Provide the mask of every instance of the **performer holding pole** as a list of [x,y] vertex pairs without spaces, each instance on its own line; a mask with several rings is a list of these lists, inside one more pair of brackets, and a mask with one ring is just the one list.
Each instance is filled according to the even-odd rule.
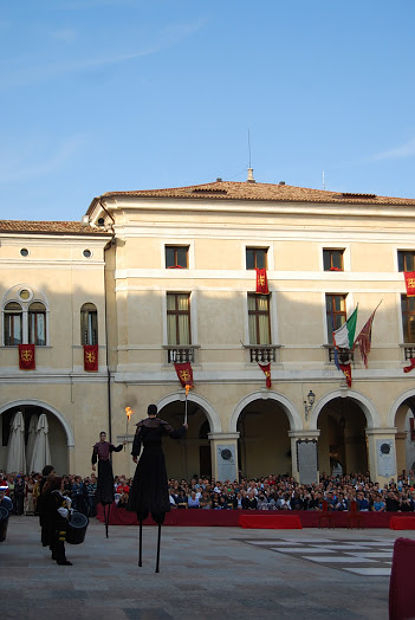
[[156,558],[156,568],[155,572],[159,573],[161,527],[166,514],[170,509],[170,505],[168,489],[168,482],[164,454],[162,448],[162,435],[168,435],[174,439],[179,439],[185,436],[188,426],[185,422],[180,429],[175,430],[165,421],[157,418],[157,408],[156,404],[150,404],[147,411],[148,417],[138,423],[132,449],[133,463],[137,463],[142,445],[143,451],[137,466],[132,486],[130,490],[128,509],[137,513],[139,524],[139,551],[138,566],[142,566],[142,523],[150,512],[154,520],[158,525],[157,551]]
[[121,451],[123,447],[123,443],[116,447],[111,443],[106,441],[106,434],[104,431],[100,433],[100,441],[94,445],[91,461],[92,461],[92,470],[95,471],[98,460],[98,475],[96,497],[96,503],[103,504],[106,536],[108,539],[108,530],[111,505],[114,500],[114,480],[111,459],[111,453]]

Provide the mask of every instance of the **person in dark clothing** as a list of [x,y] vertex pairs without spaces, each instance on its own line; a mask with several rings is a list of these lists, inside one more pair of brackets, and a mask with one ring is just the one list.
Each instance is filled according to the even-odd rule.
[[158,536],[156,572],[159,572],[159,557],[161,526],[164,521],[166,512],[170,512],[170,504],[168,488],[168,482],[164,454],[162,448],[162,436],[167,435],[174,439],[179,439],[185,436],[187,424],[183,424],[180,429],[175,430],[165,421],[157,418],[157,406],[152,404],[148,406],[148,418],[138,422],[132,449],[133,462],[137,463],[142,445],[143,451],[137,466],[132,486],[130,490],[128,509],[137,513],[137,517],[140,525],[139,548],[139,566],[142,565],[141,551],[142,547],[142,522],[150,513],[158,525]]
[[46,483],[50,477],[51,478],[55,476],[55,468],[51,465],[46,465],[42,471],[42,477],[39,486],[39,493],[37,501],[37,512],[39,516],[39,522],[41,529],[41,540],[42,546],[50,546],[51,542],[51,532],[48,517],[45,511],[44,498],[44,491]]
[[50,478],[44,488],[44,508],[47,521],[50,527],[52,559],[56,561],[58,565],[73,565],[67,560],[65,550],[65,544],[68,520],[69,513],[71,505],[71,500],[62,493],[64,487],[63,478],[55,476]]
[[91,459],[92,465],[92,470],[96,471],[96,464],[98,461],[98,477],[96,495],[96,503],[103,504],[104,512],[106,537],[108,538],[108,531],[110,507],[114,500],[114,479],[111,460],[111,456],[112,452],[118,452],[122,450],[124,444],[121,444],[116,447],[111,443],[106,441],[106,432],[100,432],[100,441],[94,445]]
[[8,490],[8,485],[0,480],[0,542],[4,542],[6,538],[9,517],[13,510],[13,505],[12,500],[5,494]]
[[25,485],[25,481],[22,475],[18,474],[14,481],[14,514],[18,515],[22,515],[24,510]]

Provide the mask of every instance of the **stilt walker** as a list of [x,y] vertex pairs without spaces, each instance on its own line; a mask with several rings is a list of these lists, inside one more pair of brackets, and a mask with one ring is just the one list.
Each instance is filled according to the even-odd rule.
[[[137,513],[139,525],[139,541],[138,566],[142,566],[142,525],[149,512],[158,526],[156,564],[155,572],[159,573],[160,557],[161,526],[164,521],[166,512],[170,511],[170,505],[168,489],[168,482],[164,454],[162,448],[162,435],[168,435],[175,440],[186,436],[187,422],[178,430],[173,429],[167,422],[157,417],[157,408],[156,404],[150,404],[147,411],[148,417],[138,423],[132,449],[133,462],[138,463],[130,492],[128,509]],[[143,445],[143,451],[139,460],[140,450]]]
[[96,502],[102,504],[104,513],[106,539],[109,537],[108,530],[111,506],[114,500],[114,480],[111,459],[111,453],[121,451],[123,447],[123,443],[116,447],[111,443],[106,441],[106,432],[100,432],[100,441],[95,444],[93,448],[92,459],[91,457],[93,471],[95,471],[98,460],[98,475],[96,497]]

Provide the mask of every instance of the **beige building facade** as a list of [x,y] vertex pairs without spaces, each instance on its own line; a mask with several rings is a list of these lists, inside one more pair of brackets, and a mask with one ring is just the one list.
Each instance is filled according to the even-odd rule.
[[[415,270],[415,200],[331,192],[252,182],[217,182],[183,188],[109,193],[94,199],[81,223],[1,223],[0,228],[0,256],[2,307],[2,339],[0,361],[2,439],[0,469],[7,460],[7,427],[14,411],[23,409],[28,420],[32,412],[46,411],[51,428],[52,457],[61,471],[88,474],[91,448],[100,430],[109,431],[114,442],[132,434],[150,402],[157,403],[161,416],[177,427],[184,419],[185,393],[176,376],[174,362],[191,362],[195,383],[187,398],[189,429],[186,440],[165,444],[168,472],[177,478],[211,474],[219,479],[287,473],[304,481],[316,479],[319,471],[369,472],[381,483],[412,467],[414,456],[412,437],[415,373],[402,372],[415,352],[415,298],[406,297],[403,272]],[[332,328],[340,326],[358,305],[357,334],[380,301],[372,328],[372,348],[365,368],[358,349],[342,352],[342,361],[351,361],[352,383],[350,388],[333,361]],[[34,314],[43,312],[45,342],[36,347],[36,371],[19,371],[10,318],[21,306],[21,339],[33,339]],[[92,331],[99,344],[99,371],[94,373],[83,370],[82,348]],[[114,470],[129,474],[133,466],[128,449],[114,456]],[[256,294],[256,268],[266,269],[270,294]],[[267,388],[259,362],[271,364],[272,387]],[[125,407],[130,406],[135,412],[127,427]],[[21,299],[21,291],[29,291],[29,299]]]

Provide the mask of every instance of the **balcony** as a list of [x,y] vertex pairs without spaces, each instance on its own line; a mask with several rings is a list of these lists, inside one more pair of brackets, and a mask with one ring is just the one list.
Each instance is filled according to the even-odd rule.
[[277,351],[280,347],[280,345],[247,345],[243,344],[244,348],[249,350],[250,362],[255,363],[262,363],[277,362]]
[[[354,361],[354,350],[348,349],[338,349],[338,360],[340,364],[346,364]],[[331,345],[322,345],[327,350],[328,354],[328,359],[329,363],[334,363],[335,359],[334,353],[335,347]]]
[[201,347],[199,345],[166,345],[162,347],[167,351],[167,363],[185,363],[187,362],[194,363],[195,359],[195,350]]
[[415,343],[405,343],[399,345],[403,351],[404,357],[404,361],[407,361],[411,359],[411,358],[415,358]]

